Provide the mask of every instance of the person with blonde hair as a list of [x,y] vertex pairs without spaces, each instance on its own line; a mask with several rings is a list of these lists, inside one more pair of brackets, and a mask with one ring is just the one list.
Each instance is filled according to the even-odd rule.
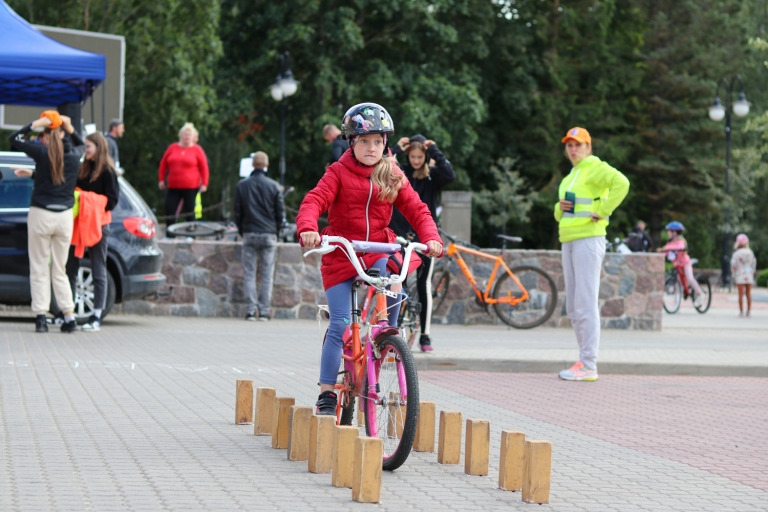
[[[77,178],[83,141],[75,130],[69,117],[54,111],[44,111],[40,117],[11,135],[9,139],[12,147],[27,154],[35,161],[34,184],[27,221],[30,276],[30,288],[32,299],[32,310],[35,315],[36,332],[48,332],[46,313],[50,308],[52,287],[58,306],[64,314],[64,322],[60,331],[70,333],[77,330],[72,292],[65,270],[73,228],[73,208],[75,204],[74,190]],[[35,129],[43,129],[39,144],[27,140],[25,136]],[[17,170],[16,175],[28,175],[24,170]]]
[[[731,265],[734,282],[737,285],[740,317],[750,317],[752,300],[751,297],[751,287],[755,283],[756,265],[756,259],[754,253],[749,247],[749,239],[746,234],[742,233],[737,235],[734,248],[734,252],[731,259]],[[746,312],[743,303],[746,296]]]
[[[337,162],[329,166],[315,188],[308,192],[301,204],[296,219],[301,245],[310,249],[321,245],[321,235],[318,231],[318,217],[327,211],[329,224],[321,234],[342,236],[350,240],[395,243],[395,234],[388,226],[395,205],[416,231],[421,241],[429,247],[428,256],[439,256],[442,252],[442,242],[429,210],[413,189],[403,173],[388,154],[387,137],[395,132],[392,118],[383,107],[374,103],[362,103],[349,108],[342,119],[342,137],[350,142],[350,147]],[[332,415],[336,413],[337,398],[334,389],[342,353],[342,334],[351,317],[350,292],[357,273],[345,254],[338,250],[322,256],[321,273],[330,313],[330,321],[321,357],[320,380],[320,394],[316,403],[317,415]],[[385,275],[388,258],[379,254],[369,253],[360,255],[364,268],[376,267]],[[398,308],[391,308],[390,325],[397,325]],[[419,264],[412,260],[412,270]]]
[[188,220],[194,220],[195,199],[198,192],[203,193],[207,190],[209,178],[209,168],[206,154],[197,143],[199,135],[192,123],[185,123],[179,131],[179,141],[169,145],[160,162],[158,170],[158,189],[166,191],[165,204],[165,214],[169,219],[169,224],[180,216]]

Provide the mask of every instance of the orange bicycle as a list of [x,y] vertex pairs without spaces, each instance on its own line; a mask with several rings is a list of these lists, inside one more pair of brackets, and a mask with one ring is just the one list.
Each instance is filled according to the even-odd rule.
[[[557,289],[553,278],[539,267],[526,265],[509,268],[503,260],[504,248],[499,256],[490,255],[481,251],[479,247],[457,239],[440,230],[440,234],[450,241],[444,254],[455,261],[475,292],[477,303],[489,309],[492,305],[497,316],[509,326],[520,329],[533,328],[546,322],[554,312],[557,302]],[[444,264],[440,270],[436,270],[433,277],[433,312],[440,307],[447,296],[450,283],[450,269]],[[484,290],[463,257],[462,252],[476,257],[495,261]],[[506,241],[513,242],[521,242],[521,238],[498,235]]]
[[[386,296],[399,297],[386,288],[393,284],[402,283],[406,276],[409,262],[413,251],[427,251],[427,245],[413,242],[406,248],[400,275],[382,276],[377,268],[363,270],[356,253],[393,254],[400,251],[400,244],[353,241],[337,236],[323,236],[321,246],[307,252],[305,256],[314,253],[324,254],[340,249],[345,253],[358,274],[351,290],[351,322],[343,334],[343,354],[336,389],[338,398],[337,407],[337,424],[351,425],[354,413],[355,397],[359,397],[359,409],[364,412],[366,435],[383,439],[384,451],[382,469],[395,470],[403,464],[411,451],[416,431],[419,412],[419,392],[417,370],[411,353],[397,328],[388,325]],[[358,288],[365,283],[374,288],[372,315],[373,320],[369,328],[361,327],[361,311],[358,306]]]

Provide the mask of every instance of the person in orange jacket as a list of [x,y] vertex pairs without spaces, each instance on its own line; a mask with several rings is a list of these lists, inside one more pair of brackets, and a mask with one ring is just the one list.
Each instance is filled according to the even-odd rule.
[[[95,244],[88,247],[94,288],[93,313],[82,327],[83,331],[100,331],[101,315],[106,304],[107,284],[107,241],[110,230],[111,212],[117,204],[119,195],[119,186],[114,163],[109,155],[108,144],[102,133],[94,133],[86,136],[84,159],[79,170],[76,186],[81,189],[81,209],[78,216],[84,216],[83,222],[95,212],[84,212],[83,208],[87,203],[96,202],[87,192],[106,197],[102,212],[97,212],[96,219],[101,218],[101,237]],[[73,290],[81,259],[75,255],[75,246],[72,245],[67,265],[67,273]],[[83,228],[82,223],[79,228]]]

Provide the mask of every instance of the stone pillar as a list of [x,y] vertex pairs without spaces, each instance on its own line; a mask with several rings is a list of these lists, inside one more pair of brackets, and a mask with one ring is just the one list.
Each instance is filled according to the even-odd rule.
[[442,212],[440,216],[440,223],[442,228],[451,235],[459,239],[467,241],[471,241],[471,214],[472,192],[466,191],[443,191],[441,195],[442,201]]

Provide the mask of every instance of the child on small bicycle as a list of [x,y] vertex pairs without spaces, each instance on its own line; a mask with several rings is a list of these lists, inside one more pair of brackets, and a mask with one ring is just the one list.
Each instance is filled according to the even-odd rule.
[[687,282],[694,289],[694,306],[699,307],[705,303],[705,294],[694,277],[692,263],[687,251],[687,242],[682,235],[684,228],[683,224],[677,221],[672,221],[665,226],[669,240],[665,245],[657,250],[657,252],[666,252],[668,260],[673,262],[675,268],[683,268]]
[[[439,256],[442,252],[442,242],[428,207],[422,202],[392,158],[388,154],[387,137],[394,133],[393,121],[385,109],[376,103],[361,103],[348,109],[342,120],[342,138],[350,141],[350,147],[338,161],[329,166],[315,188],[308,193],[302,202],[296,218],[297,230],[302,246],[311,248],[318,247],[322,241],[317,222],[320,215],[327,211],[329,224],[323,231],[323,235],[339,235],[351,240],[395,243],[395,234],[388,226],[394,205],[400,210],[429,249],[426,256]],[[322,351],[319,383],[321,392],[316,403],[316,412],[320,415],[336,415],[337,396],[334,391],[343,348],[342,336],[351,319],[350,292],[357,273],[342,251],[334,251],[322,257],[321,272],[329,309],[330,321]],[[359,258],[364,268],[378,267],[382,273],[386,272],[387,256],[378,254],[360,254]],[[390,308],[390,325],[396,325],[398,308]],[[410,271],[414,270],[418,264],[418,259],[412,259]]]

